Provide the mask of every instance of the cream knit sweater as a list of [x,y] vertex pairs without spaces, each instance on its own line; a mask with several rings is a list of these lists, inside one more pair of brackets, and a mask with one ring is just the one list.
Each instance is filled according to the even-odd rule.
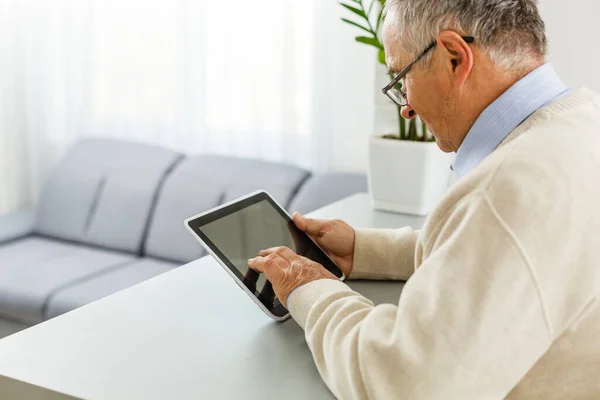
[[292,316],[306,331],[306,338],[321,376],[334,394],[342,399],[600,399],[600,148],[600,95],[582,88],[534,114],[516,130],[476,170],[453,187],[429,217],[422,230],[357,230],[353,278],[408,280],[397,305],[375,305],[340,281],[320,280],[299,288],[288,302]]

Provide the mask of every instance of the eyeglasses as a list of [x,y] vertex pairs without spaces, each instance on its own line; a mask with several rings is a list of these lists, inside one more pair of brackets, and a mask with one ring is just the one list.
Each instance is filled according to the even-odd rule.
[[[418,56],[387,85],[381,91],[390,98],[393,102],[402,107],[408,104],[406,92],[402,89],[402,85],[400,82],[410,71],[415,64],[437,45],[437,41],[434,41]],[[472,43],[475,41],[475,37],[466,36],[461,38],[468,43]]]

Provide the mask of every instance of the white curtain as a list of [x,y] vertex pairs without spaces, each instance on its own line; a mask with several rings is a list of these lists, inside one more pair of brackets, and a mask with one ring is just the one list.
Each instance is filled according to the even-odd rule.
[[87,136],[103,136],[158,144],[189,153],[209,152],[287,162],[315,170],[364,170],[366,155],[365,144],[372,127],[372,96],[374,92],[374,54],[352,41],[354,32],[343,25],[338,19],[343,12],[338,4],[323,0],[233,0],[223,1],[189,0],[0,0],[0,214],[34,202],[47,173],[74,140]]

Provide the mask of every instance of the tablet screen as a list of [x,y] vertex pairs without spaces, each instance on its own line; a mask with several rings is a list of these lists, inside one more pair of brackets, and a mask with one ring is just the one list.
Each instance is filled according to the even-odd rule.
[[270,198],[266,193],[260,193],[255,196],[231,205],[190,222],[192,229],[200,235],[203,240],[211,249],[243,283],[269,310],[275,314],[285,315],[287,311],[279,302],[274,293],[271,285],[262,274],[258,274],[248,267],[247,260],[257,256],[260,250],[278,246],[287,246],[295,252],[321,264],[335,275],[341,278],[342,274],[340,270],[306,234],[297,228],[291,219]]

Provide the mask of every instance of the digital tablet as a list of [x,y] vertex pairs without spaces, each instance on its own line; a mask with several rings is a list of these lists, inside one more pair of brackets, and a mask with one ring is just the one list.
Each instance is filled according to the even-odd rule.
[[308,235],[296,227],[292,219],[282,207],[265,191],[258,191],[193,217],[186,219],[185,225],[207,250],[224,268],[236,282],[268,316],[278,321],[283,321],[289,317],[288,311],[279,301],[275,295],[272,286],[263,275],[257,273],[248,267],[248,260],[257,256],[259,251],[278,246],[286,246],[298,254],[308,258],[322,265],[341,280],[345,278],[340,269]]

